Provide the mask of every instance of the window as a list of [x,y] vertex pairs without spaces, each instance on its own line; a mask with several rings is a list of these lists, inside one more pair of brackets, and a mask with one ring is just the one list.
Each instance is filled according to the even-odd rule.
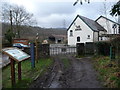
[[87,39],[90,39],[90,35],[88,35]]
[[101,38],[101,42],[103,40],[102,36]]
[[77,42],[80,42],[80,37],[77,37]]
[[70,30],[70,36],[73,36],[73,30]]

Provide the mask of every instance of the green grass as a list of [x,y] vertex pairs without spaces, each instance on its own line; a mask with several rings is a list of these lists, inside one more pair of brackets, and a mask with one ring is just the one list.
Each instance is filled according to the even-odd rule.
[[[35,79],[40,75],[41,75],[45,72],[46,72],[48,67],[53,64],[53,60],[51,59],[40,59],[38,63],[35,64],[35,68],[31,68],[31,64],[30,60],[23,61],[21,64],[22,72],[22,80],[20,81],[19,82],[17,77],[18,75],[17,69],[18,65],[16,62],[15,66],[16,70],[15,68],[16,72],[15,70],[16,78],[16,85],[13,87],[18,88],[27,88],[34,80]],[[10,65],[6,67],[5,67],[2,72],[2,77],[3,75],[2,80],[3,89],[4,88],[12,88],[11,83],[11,76],[10,71],[11,73]]]
[[86,56],[84,55],[80,55],[78,56],[77,54],[76,58],[82,58]]
[[112,61],[108,58],[110,57],[100,56],[99,57],[95,57],[93,58],[94,60],[94,65],[96,69],[99,73],[98,79],[104,82],[104,86],[106,87],[113,88],[118,88],[119,87],[120,89],[120,76],[117,75],[120,74],[120,68],[118,67],[116,62],[114,61]]
[[63,58],[61,59],[64,65],[65,70],[66,69],[70,66],[70,62],[69,59],[65,58]]

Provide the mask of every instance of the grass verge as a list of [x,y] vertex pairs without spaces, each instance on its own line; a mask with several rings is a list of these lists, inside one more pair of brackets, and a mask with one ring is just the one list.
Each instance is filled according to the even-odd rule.
[[61,59],[64,65],[65,70],[66,69],[69,68],[70,64],[70,62],[68,58],[63,58]]
[[3,75],[2,80],[2,82],[3,88],[25,88],[29,87],[29,86],[37,77],[41,75],[45,72],[47,71],[48,67],[49,67],[53,64],[53,60],[49,58],[50,59],[40,59],[38,63],[35,64],[35,68],[31,68],[31,64],[30,60],[23,61],[21,64],[22,71],[21,69],[22,73],[22,80],[20,81],[19,82],[17,77],[18,75],[17,69],[18,65],[16,62],[15,67],[16,81],[16,85],[13,87],[11,85],[11,76],[10,72],[11,74],[10,65],[4,68],[2,72],[2,77]]
[[94,65],[96,69],[99,73],[99,77],[98,75],[99,81],[100,79],[103,83],[104,81],[104,86],[110,88],[120,88],[120,69],[115,61],[111,61],[109,58],[109,57],[102,56],[98,56],[93,58],[94,60]]
[[82,55],[78,56],[77,54],[76,58],[82,58],[86,56],[84,55]]

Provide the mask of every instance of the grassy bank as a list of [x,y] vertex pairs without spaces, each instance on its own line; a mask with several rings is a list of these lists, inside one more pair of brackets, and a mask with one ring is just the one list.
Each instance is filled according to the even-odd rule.
[[110,57],[101,56],[96,57],[92,58],[94,59],[94,65],[96,69],[99,73],[99,74],[98,78],[102,81],[104,82],[104,86],[110,88],[120,88],[120,69],[115,61],[112,61],[108,58]]
[[[36,63],[35,68],[31,68],[31,64],[30,60],[23,61],[21,64],[22,72],[22,80],[20,81],[17,80],[17,75],[18,77],[17,73],[18,74],[17,69],[18,65],[17,67],[18,64],[15,64],[16,72],[15,70],[16,76],[16,83],[15,88],[27,88],[30,84],[30,83],[36,79],[37,77],[41,75],[45,72],[46,72],[49,66],[52,65],[53,61],[52,59],[40,59],[38,63]],[[11,76],[10,72],[11,73],[10,69],[10,65],[8,66],[3,69],[3,71],[2,75],[3,75],[2,79],[3,83],[1,84],[3,84],[3,88],[11,88],[11,78],[10,74]]]
[[63,58],[62,61],[64,65],[65,69],[66,69],[70,66],[70,62],[67,58]]

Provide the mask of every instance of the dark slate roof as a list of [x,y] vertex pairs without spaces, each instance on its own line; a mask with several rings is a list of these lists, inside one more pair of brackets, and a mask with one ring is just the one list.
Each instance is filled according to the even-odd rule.
[[101,18],[103,17],[104,18],[107,20],[119,25],[120,25],[120,24],[109,19],[103,16],[100,16],[99,18],[94,21],[97,21]]
[[90,19],[79,15],[77,15],[77,16],[71,24],[68,29],[69,31],[69,29],[77,18],[79,17],[84,23],[94,31],[98,32],[99,31],[106,31],[102,26],[93,20]]

